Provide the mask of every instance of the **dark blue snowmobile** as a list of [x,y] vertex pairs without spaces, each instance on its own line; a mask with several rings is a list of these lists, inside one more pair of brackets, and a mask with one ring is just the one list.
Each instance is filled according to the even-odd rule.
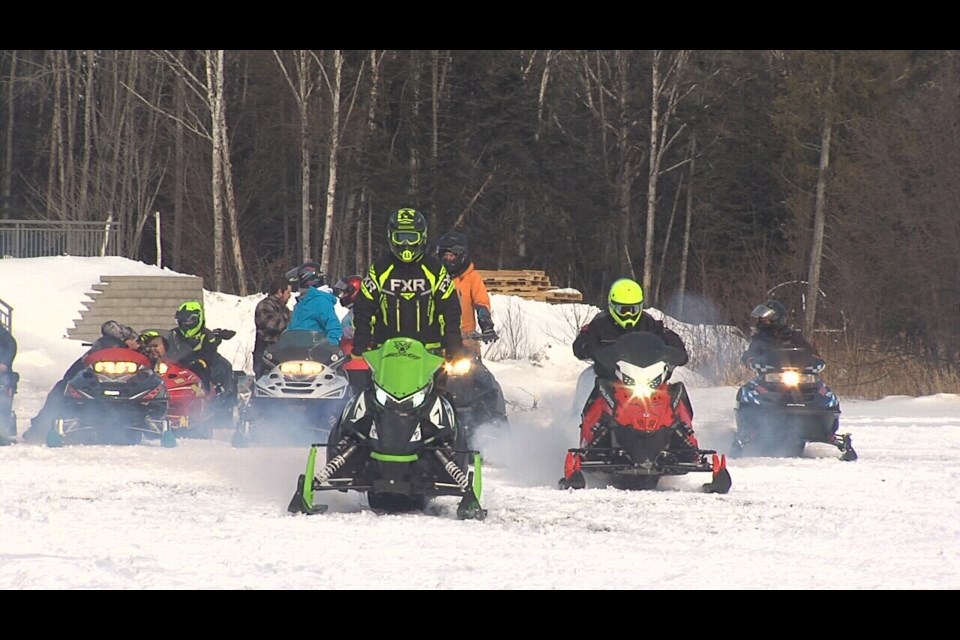
[[736,398],[736,431],[730,453],[731,457],[761,456],[782,457],[800,457],[809,442],[832,444],[840,450],[840,459],[846,461],[857,460],[857,455],[852,447],[850,434],[838,434],[840,407],[838,398],[822,379],[821,373],[825,366],[825,362],[804,347],[769,347],[753,360],[751,365],[757,375],[739,388]]

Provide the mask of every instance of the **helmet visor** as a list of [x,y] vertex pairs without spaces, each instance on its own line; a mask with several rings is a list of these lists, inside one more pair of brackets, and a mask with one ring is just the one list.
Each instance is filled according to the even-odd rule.
[[400,245],[415,246],[421,244],[424,235],[419,231],[393,231],[391,235],[391,242],[396,245]]
[[639,315],[642,309],[642,304],[624,304],[612,303],[611,305],[614,312],[621,317],[634,317]]
[[188,310],[178,310],[175,316],[179,329],[180,328],[185,330],[194,328],[200,324],[200,316],[199,312]]
[[771,325],[777,315],[775,310],[763,304],[761,304],[754,308],[750,316],[755,319],[758,325]]

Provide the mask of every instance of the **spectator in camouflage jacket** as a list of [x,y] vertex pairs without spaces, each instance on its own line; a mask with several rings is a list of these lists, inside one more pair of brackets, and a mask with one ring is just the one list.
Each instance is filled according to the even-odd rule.
[[253,353],[253,369],[257,379],[268,370],[268,366],[263,360],[262,356],[265,349],[278,341],[281,334],[287,327],[290,321],[291,311],[288,306],[288,302],[291,296],[291,283],[286,276],[278,276],[270,281],[268,288],[268,295],[258,303],[255,312],[256,338]]

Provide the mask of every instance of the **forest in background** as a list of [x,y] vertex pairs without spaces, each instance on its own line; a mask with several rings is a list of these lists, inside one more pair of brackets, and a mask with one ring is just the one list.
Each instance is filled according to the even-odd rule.
[[207,289],[245,295],[258,291],[266,279],[307,258],[321,261],[331,278],[360,271],[385,248],[385,217],[400,206],[415,206],[427,216],[432,239],[453,228],[467,233],[478,269],[544,269],[555,286],[578,288],[587,302],[603,306],[608,285],[620,275],[642,282],[648,304],[690,324],[733,324],[747,332],[749,311],[772,290],[831,361],[831,381],[839,393],[864,396],[960,391],[960,56],[957,51],[627,50],[295,50],[3,50],[0,61],[0,220],[109,221],[120,226],[120,255],[156,263],[155,221],[160,211],[162,266],[203,276]]

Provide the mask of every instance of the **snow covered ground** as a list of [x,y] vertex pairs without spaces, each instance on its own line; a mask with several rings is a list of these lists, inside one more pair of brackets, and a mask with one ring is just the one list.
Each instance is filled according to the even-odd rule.
[[[629,492],[605,487],[566,492],[556,489],[566,449],[577,444],[576,420],[570,413],[577,378],[584,365],[572,357],[569,346],[575,327],[595,310],[583,305],[552,305],[494,295],[494,318],[504,338],[495,346],[514,358],[487,362],[508,397],[511,433],[484,443],[484,522],[456,520],[456,499],[437,499],[426,514],[375,515],[357,493],[331,494],[329,514],[290,516],[286,510],[308,451],[298,447],[232,448],[229,431],[218,431],[211,441],[182,440],[175,449],[163,449],[154,440],[135,447],[47,447],[22,443],[0,448],[0,588],[5,589],[589,589],[861,589],[960,589],[960,399],[955,388],[923,398],[894,397],[873,401],[842,398],[841,430],[851,432],[860,459],[841,463],[832,447],[814,444],[798,459],[752,458],[728,462],[734,486],[726,496],[699,493],[705,474],[663,479],[657,490]],[[47,392],[85,347],[65,337],[89,288],[102,274],[161,273],[157,268],[122,258],[0,259],[0,297],[14,307],[14,331],[20,347],[15,367],[23,377],[15,404],[22,434]],[[700,445],[726,452],[733,429],[734,387],[704,387],[694,373],[680,369],[675,376],[688,382]],[[222,349],[238,368],[250,368],[254,306],[261,296],[245,298],[206,292],[208,326],[233,328],[240,333]]]

